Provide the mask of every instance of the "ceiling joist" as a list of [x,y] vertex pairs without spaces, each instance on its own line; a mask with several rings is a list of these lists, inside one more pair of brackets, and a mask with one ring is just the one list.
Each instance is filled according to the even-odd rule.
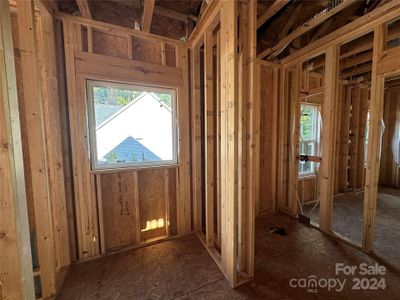
[[281,10],[289,1],[290,0],[275,0],[268,8],[265,12],[260,15],[257,20],[257,29],[261,27],[264,24],[271,18]]
[[141,21],[141,30],[145,32],[150,32],[151,25],[152,21],[155,3],[155,0],[144,0],[143,7],[143,9]]
[[344,0],[339,4],[330,9],[326,8],[320,13],[315,16],[310,20],[279,41],[276,45],[265,50],[261,52],[258,56],[258,58],[262,59],[269,56],[276,56],[280,54],[293,40],[299,37],[327,20],[331,17],[348,7],[358,0]]
[[341,65],[341,69],[345,69],[368,62],[372,61],[372,50],[365,52],[351,58],[348,58],[343,61]]
[[371,72],[372,68],[372,63],[366,63],[366,64],[358,66],[348,71],[342,72],[341,77],[344,78],[349,78],[366,73]]
[[194,16],[190,16],[173,10],[159,6],[154,6],[154,14],[170,18],[183,22],[186,22],[188,18],[197,18]]
[[87,0],[76,0],[76,2],[78,6],[80,12],[82,16],[83,17],[87,18],[92,19],[92,17],[89,5]]

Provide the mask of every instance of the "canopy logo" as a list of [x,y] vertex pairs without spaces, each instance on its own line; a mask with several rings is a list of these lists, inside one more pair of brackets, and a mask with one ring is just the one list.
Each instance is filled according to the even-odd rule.
[[317,293],[319,288],[326,289],[329,291],[333,291],[340,292],[344,289],[347,279],[331,278],[318,278],[314,275],[311,275],[306,278],[292,278],[289,282],[290,287],[295,288],[300,288],[307,289],[307,292],[312,293]]
[[344,289],[348,279],[351,283],[351,290],[373,290],[384,289],[386,288],[386,284],[384,276],[386,273],[386,268],[376,263],[374,265],[370,265],[363,263],[357,266],[350,266],[343,263],[336,263],[335,268],[335,276],[351,276],[351,278],[319,278],[315,275],[310,275],[305,278],[292,278],[289,282],[290,287],[306,289],[310,293],[317,293],[319,289],[326,289],[330,291],[340,292]]

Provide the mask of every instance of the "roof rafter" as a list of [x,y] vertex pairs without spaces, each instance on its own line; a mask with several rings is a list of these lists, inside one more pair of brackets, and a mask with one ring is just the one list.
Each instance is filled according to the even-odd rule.
[[89,5],[87,0],[76,0],[76,2],[78,6],[80,12],[82,16],[83,17],[87,18],[92,19],[92,17]]
[[290,1],[288,0],[275,0],[268,8],[265,12],[260,15],[257,20],[257,29],[261,27],[264,24],[277,13]]
[[322,12],[318,14],[301,26],[298,27],[298,28],[281,40],[275,46],[268,48],[260,53],[257,57],[261,59],[271,55],[275,57],[281,53],[293,40],[299,37],[305,33],[319,25],[334,15],[338,13],[343,10],[357,1],[358,0],[343,0],[341,3],[331,9],[325,8]]
[[144,0],[143,5],[143,9],[141,21],[141,27],[142,31],[146,32],[150,32],[151,25],[152,21],[154,8],[155,4],[155,0]]

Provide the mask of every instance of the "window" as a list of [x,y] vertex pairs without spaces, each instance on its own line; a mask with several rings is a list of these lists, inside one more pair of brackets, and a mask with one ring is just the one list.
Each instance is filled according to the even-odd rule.
[[[318,151],[320,135],[319,122],[319,110],[317,105],[307,104],[301,104],[300,132],[300,155],[317,156],[319,151]],[[311,161],[305,162],[299,161],[299,176],[307,176],[315,174],[316,167],[316,163]]]
[[175,90],[168,89],[95,81],[87,81],[87,87],[89,106],[89,125],[91,149],[91,157],[92,169],[102,169],[121,168],[133,166],[148,166],[172,164],[177,163],[177,142],[175,108]]

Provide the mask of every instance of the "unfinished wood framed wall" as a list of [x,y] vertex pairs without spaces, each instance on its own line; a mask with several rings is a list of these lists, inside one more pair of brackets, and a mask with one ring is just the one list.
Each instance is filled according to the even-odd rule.
[[71,261],[67,212],[66,192],[64,184],[64,163],[61,140],[60,104],[59,100],[58,73],[56,62],[55,39],[54,28],[55,20],[40,2],[32,1],[18,1],[11,11],[12,36],[14,44],[15,59],[20,115],[23,155],[30,236],[32,244],[32,262],[34,269],[33,275],[35,279],[35,292],[37,297],[48,297],[55,295],[61,284]]
[[255,55],[256,1],[245,1],[240,3],[233,1],[215,1],[210,11],[206,12],[208,19],[199,25],[199,29],[191,39],[192,50],[192,165],[193,205],[194,209],[193,220],[195,230],[209,252],[221,269],[233,287],[249,279],[253,275],[254,255],[254,229],[255,203],[259,193],[258,175],[259,171],[259,119],[259,92],[255,90],[253,85],[257,76]]
[[[68,94],[69,116],[71,127],[72,157],[73,162],[78,250],[77,259],[82,259],[150,243],[159,240],[191,232],[190,174],[189,95],[188,77],[189,73],[189,60],[187,47],[178,41],[81,18],[59,15],[63,22],[64,39]],[[101,80],[163,87],[177,90],[177,113],[179,132],[179,164],[166,167],[141,168],[98,171],[91,171],[88,153],[88,144],[86,80]],[[161,218],[165,219],[165,226],[147,232],[143,231],[148,221],[157,220]]]
[[[362,17],[350,26],[346,26],[339,30],[307,46],[282,60],[284,77],[281,83],[282,99],[287,99],[287,71],[303,61],[308,57],[315,57],[320,54],[326,52],[326,60],[324,118],[329,124],[324,123],[323,135],[324,139],[321,171],[322,177],[320,199],[321,203],[320,220],[320,229],[331,234],[333,194],[349,186],[354,189],[364,186],[364,175],[365,177],[365,194],[363,248],[370,252],[373,248],[372,243],[373,239],[375,222],[377,189],[380,164],[380,142],[381,122],[383,115],[383,102],[384,96],[383,83],[384,77],[399,73],[399,63],[398,48],[389,46],[387,36],[387,24],[397,18],[400,9],[398,3],[390,2],[372,13],[367,17]],[[358,86],[343,86],[339,81],[338,64],[338,47],[353,39],[370,33],[374,32],[374,37],[372,61],[372,79],[369,112],[370,110],[368,144],[365,176],[360,165],[364,163],[362,158],[364,149],[360,149],[364,138],[361,132],[366,124],[357,122],[356,115],[353,119],[354,124],[348,123],[348,126],[359,132],[359,139],[350,147],[357,147],[352,150],[343,148],[343,143],[338,140],[340,130],[338,114],[341,110],[345,111],[348,104],[346,97],[355,99],[362,98],[367,100],[368,89]],[[290,155],[285,154],[286,136],[279,141],[280,165],[278,172],[278,190],[284,193],[286,187],[295,191],[295,187],[286,181],[286,177],[290,178],[287,167],[294,169],[290,161]],[[339,162],[339,157],[349,150],[354,157],[353,173],[349,173],[345,180],[337,180],[344,171],[344,161]],[[286,101],[282,101],[279,118],[284,121],[280,125],[280,132],[285,133],[290,123],[290,115],[284,115]],[[288,207],[290,203],[295,203],[289,193],[279,198],[278,207],[283,210]],[[357,113],[366,115],[366,106],[360,106]],[[297,214],[297,209],[290,212]],[[364,119],[361,115],[358,120]],[[340,115],[345,119],[345,114]],[[357,105],[356,100],[353,105]]]

